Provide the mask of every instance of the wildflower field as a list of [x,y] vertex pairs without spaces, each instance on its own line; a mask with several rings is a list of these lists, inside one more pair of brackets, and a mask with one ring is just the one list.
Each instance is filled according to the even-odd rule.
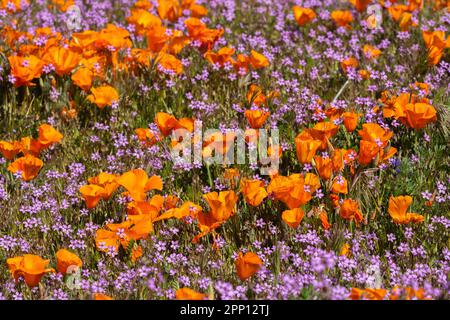
[[450,0],[213,0],[0,0],[0,299],[110,300],[117,299],[173,300],[326,299],[382,300],[449,299],[450,281]]

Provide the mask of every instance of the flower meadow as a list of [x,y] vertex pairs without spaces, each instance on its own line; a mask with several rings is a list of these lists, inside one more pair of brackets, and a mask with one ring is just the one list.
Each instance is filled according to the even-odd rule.
[[[450,0],[119,0],[115,1],[71,0],[1,0],[0,5],[0,300],[108,300],[115,299],[174,300],[251,300],[256,299],[299,300],[384,300],[449,299],[450,259]],[[245,133],[244,148],[262,151],[279,165],[263,174],[261,161],[227,162],[224,157],[235,146],[237,129]],[[199,147],[201,157],[173,160],[173,150],[190,145]],[[261,130],[278,131],[278,138],[271,137],[262,145]],[[214,128],[219,134],[198,136],[194,132]],[[178,129],[188,133],[181,138],[173,136]],[[214,156],[222,161],[207,162]]]

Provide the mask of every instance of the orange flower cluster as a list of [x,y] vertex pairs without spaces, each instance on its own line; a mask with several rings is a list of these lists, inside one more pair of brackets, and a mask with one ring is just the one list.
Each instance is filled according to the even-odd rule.
[[441,59],[443,55],[444,50],[450,47],[450,35],[446,39],[444,31],[423,31],[422,34],[425,45],[428,50],[428,63],[431,65],[437,65]]
[[[16,282],[21,278],[23,278],[28,287],[37,287],[41,279],[46,273],[55,272],[54,268],[47,268],[50,260],[43,260],[40,256],[31,254],[24,254],[26,255],[9,258],[6,262],[12,276]],[[61,249],[56,252],[57,266],[57,271],[64,275],[75,268],[82,268],[82,261],[77,255],[65,249]],[[74,268],[69,271],[69,267]]]
[[81,186],[79,190],[85,200],[87,208],[91,209],[96,207],[100,200],[109,200],[111,196],[117,189],[120,186],[126,189],[125,195],[129,196],[135,201],[145,201],[146,193],[151,190],[162,190],[162,179],[158,176],[153,176],[149,178],[146,172],[141,169],[135,169],[124,173],[120,176],[113,174],[103,172],[96,176],[88,179],[89,184]]
[[383,300],[387,298],[390,300],[399,300],[400,298],[408,300],[422,300],[427,299],[425,295],[425,290],[422,288],[414,289],[411,287],[399,288],[401,287],[395,287],[389,292],[385,289],[378,289],[368,288],[362,289],[356,288],[352,288],[349,298],[352,300]]
[[397,151],[397,149],[388,145],[389,141],[393,134],[393,132],[389,130],[383,128],[379,125],[375,123],[365,123],[362,130],[357,131],[361,138],[358,159],[359,163],[363,165],[367,165],[371,163],[375,158],[377,163],[381,163],[387,160],[394,155]]
[[235,59],[233,56],[236,50],[234,48],[224,47],[215,52],[208,50],[204,55],[204,57],[209,63],[223,67],[227,64],[233,66],[235,70],[239,72],[239,74],[244,75],[248,72],[250,68],[254,70],[263,68],[268,67],[270,63],[267,57],[262,54],[255,51],[251,49],[250,55],[238,54]]
[[[383,117],[390,118],[392,117],[398,120],[410,128],[417,129],[421,129],[430,123],[436,122],[437,118],[437,113],[435,108],[430,104],[428,98],[420,97],[413,93],[403,93],[396,97],[388,97],[388,93],[385,92],[381,100],[383,104]],[[422,87],[427,93],[428,89],[428,86],[421,83],[417,83],[416,86]]]
[[23,180],[30,181],[36,177],[43,166],[43,161],[36,157],[44,150],[61,141],[63,135],[49,124],[41,124],[38,129],[38,138],[35,139],[29,136],[21,138],[19,141],[0,141],[0,152],[7,160],[13,160],[18,154],[23,153],[22,157],[18,158],[8,166],[8,171],[15,173],[20,172]]

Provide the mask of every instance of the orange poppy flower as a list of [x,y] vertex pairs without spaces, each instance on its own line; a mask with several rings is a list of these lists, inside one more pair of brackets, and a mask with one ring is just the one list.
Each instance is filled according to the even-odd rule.
[[379,57],[381,54],[381,50],[380,50],[377,48],[367,44],[365,46],[364,44],[363,51],[364,53],[369,59],[373,59]]
[[197,4],[193,3],[190,8],[191,12],[191,16],[196,18],[200,18],[205,16],[208,14],[208,10],[204,6]]
[[363,140],[376,143],[377,144],[381,147],[385,147],[392,136],[393,132],[387,129],[384,129],[379,125],[375,123],[366,123],[364,124],[363,125],[363,129],[358,131],[358,133],[362,139]]
[[262,89],[257,85],[253,84],[251,84],[249,88],[249,90],[247,94],[247,100],[249,104],[255,105],[259,107],[262,105],[267,105],[267,101],[274,98],[275,97],[279,96],[279,93],[275,91],[270,92],[267,96],[263,93]]
[[40,59],[33,55],[23,57],[15,56],[9,56],[8,60],[11,67],[11,73],[14,77],[14,86],[19,87],[24,85],[27,86],[34,86],[32,80],[41,76],[42,70],[44,63]]
[[256,254],[248,251],[245,255],[241,252],[239,252],[237,259],[236,258],[235,263],[237,270],[238,277],[243,281],[247,280],[249,278],[255,274],[261,267],[263,263],[261,259]]
[[445,32],[443,31],[422,31],[423,41],[424,39],[425,44],[428,49],[435,47],[440,50],[442,50],[450,47],[450,37],[445,38]]
[[227,63],[232,64],[234,64],[234,61],[232,57],[235,52],[235,48],[223,47],[216,52],[208,51],[204,54],[205,59],[212,64],[216,64],[222,67]]
[[52,3],[56,5],[60,11],[61,10],[62,12],[66,12],[69,7],[73,5],[74,5],[74,0],[52,0]]
[[214,217],[215,220],[219,222],[228,220],[232,216],[236,213],[234,208],[238,199],[238,197],[233,190],[228,191],[212,192],[203,195],[203,197],[207,202],[211,210],[210,214]]
[[158,176],[153,176],[149,178],[147,174],[144,170],[140,169],[134,169],[123,174],[117,179],[117,183],[122,186],[126,189],[133,200],[138,201],[143,201],[146,196],[146,192],[153,190],[162,190],[163,184],[162,179]]
[[319,156],[314,156],[314,162],[317,169],[321,178],[325,180],[329,180],[331,176],[333,167],[332,160],[328,157],[324,158]]
[[393,20],[398,22],[403,14],[408,9],[406,5],[401,4],[398,4],[391,6],[388,8],[388,12],[391,16],[393,19]]
[[342,69],[344,72],[345,73],[347,72],[349,68],[351,68],[356,69],[359,65],[359,63],[357,59],[353,57],[350,57],[342,61],[341,62],[340,64]]
[[92,86],[94,74],[92,71],[85,67],[80,67],[71,77],[71,78],[74,84],[79,87],[83,90],[85,91],[89,91]]
[[180,60],[173,55],[171,54],[163,53],[159,53],[156,59],[157,64],[166,70],[170,70],[176,73],[177,74],[181,74],[183,71],[183,66]]
[[259,110],[247,110],[245,111],[245,115],[252,129],[260,129],[263,125],[266,120],[270,115],[270,112],[257,109]]
[[17,141],[7,142],[9,141],[0,141],[0,152],[5,158],[9,160],[13,160],[16,155],[21,152],[21,147],[22,149],[21,143]]
[[184,218],[189,216],[193,218],[198,218],[198,217],[202,212],[202,207],[192,202],[188,201],[184,203],[180,207],[176,208],[172,208],[168,210],[167,211],[156,218],[155,221],[163,220],[173,218],[180,220]]
[[289,209],[297,208],[307,203],[311,200],[313,193],[321,186],[318,178],[315,174],[308,173],[307,175],[293,174],[287,177],[279,175],[273,178],[269,184],[267,189],[268,193],[272,193],[276,199],[281,201],[287,205]]
[[128,215],[138,215],[145,214],[150,215],[153,222],[157,218],[159,213],[162,209],[164,204],[164,197],[160,195],[155,195],[148,201],[133,201],[127,204],[127,211]]
[[53,144],[57,143],[61,141],[63,137],[63,135],[49,124],[43,124],[39,126],[38,131],[38,141],[41,146],[41,149],[45,149],[49,147]]
[[172,22],[174,22],[178,20],[182,15],[182,10],[183,10],[178,0],[158,0],[158,6],[157,8],[158,14],[161,19],[168,20]]
[[401,17],[399,23],[400,30],[404,32],[409,30],[410,27],[415,27],[418,25],[412,21],[412,14],[408,12],[406,12],[401,15]]
[[304,211],[300,208],[295,208],[291,210],[287,210],[283,211],[282,216],[282,220],[289,226],[294,229],[298,227],[298,226],[301,222],[304,216]]
[[344,149],[334,149],[332,156],[333,173],[334,172],[338,172],[344,169],[345,164],[344,163],[344,159],[346,152],[346,150]]
[[114,174],[104,173],[106,172],[101,172],[100,174],[94,177],[89,178],[88,181],[91,184],[96,185],[103,188],[104,189],[103,198],[104,200],[108,200],[115,191],[119,186],[117,182],[118,176]]
[[340,251],[339,255],[342,256],[347,256],[349,254],[350,250],[350,245],[348,243],[344,243]]
[[207,28],[205,24],[197,18],[192,17],[185,20],[184,22],[187,28],[189,36],[191,39],[199,41],[201,44],[200,49],[205,51],[212,48],[215,42],[223,35],[224,31],[223,29],[218,30],[212,29]]
[[207,295],[198,292],[186,287],[182,288],[181,288],[176,291],[175,296],[177,300],[205,300],[206,296]]
[[154,121],[163,135],[163,136],[167,136],[171,134],[172,130],[180,128],[180,124],[176,118],[174,116],[167,113],[161,112],[157,112],[156,116]]
[[389,300],[397,300],[401,298],[408,300],[423,300],[427,299],[424,288],[419,288],[415,289],[411,287],[400,288],[396,286],[396,287],[393,288],[389,298],[391,299]]
[[302,131],[295,139],[296,151],[298,160],[303,164],[311,162],[315,154],[322,144],[322,142],[318,140],[314,140],[312,136],[306,131]]
[[143,35],[146,31],[151,30],[162,25],[162,22],[160,18],[152,14],[145,9],[141,8],[137,8],[130,11],[130,16],[125,20],[129,23],[135,26],[137,34]]
[[158,136],[153,133],[149,128],[139,128],[135,129],[135,132],[139,141],[141,141],[146,147],[150,147],[154,145],[158,140]]
[[331,190],[332,193],[339,194],[347,194],[348,192],[348,185],[347,180],[343,177],[336,177],[333,182]]
[[79,268],[83,267],[82,266],[82,262],[80,258],[75,254],[65,249],[61,249],[56,252],[57,263],[57,271],[64,275],[67,273],[69,267],[71,267],[75,266]]
[[86,205],[88,209],[92,209],[96,207],[100,200],[104,198],[105,196],[105,190],[104,188],[94,184],[88,184],[90,185],[85,185],[81,186],[79,190],[83,197],[85,201]]
[[387,294],[387,290],[383,289],[374,289],[368,288],[364,289],[352,288],[351,294],[350,295],[350,299],[353,300],[362,300],[360,299],[369,300],[383,300]]
[[20,150],[24,155],[30,154],[34,156],[38,156],[41,152],[42,146],[39,142],[38,139],[33,139],[30,137],[24,137],[20,139],[21,150]]
[[407,213],[408,208],[412,203],[412,196],[402,196],[394,197],[390,196],[389,203],[388,211],[393,220],[397,224],[406,224],[411,222],[414,223],[420,223],[424,221],[424,216],[414,213]]
[[101,109],[102,109],[106,106],[110,106],[114,103],[119,101],[119,95],[116,89],[110,86],[106,85],[95,88],[91,88],[91,94],[87,96],[88,101],[95,104]]
[[113,224],[107,224],[105,229],[97,229],[95,241],[97,249],[104,252],[108,252],[110,250],[118,251],[120,245],[125,249],[127,248],[130,241],[134,239],[134,241],[147,238],[149,233],[153,232],[153,226],[151,218],[149,215],[132,215],[134,216],[129,216],[127,220],[121,223]]
[[298,6],[294,6],[293,9],[294,17],[296,21],[299,26],[302,26],[310,22],[316,18],[316,14],[313,10],[309,8],[305,8]]
[[372,1],[373,0],[349,0],[350,3],[355,6],[355,7],[357,11],[361,12],[365,11],[368,6]]
[[264,182],[259,180],[242,179],[240,185],[241,191],[243,194],[246,202],[252,206],[259,206],[262,202],[267,196],[268,194],[264,187]]
[[347,132],[353,132],[356,128],[358,124],[358,119],[359,121],[360,114],[353,112],[344,112],[342,116],[343,116],[343,122]]
[[311,134],[314,139],[319,140],[322,142],[320,149],[320,150],[324,150],[327,148],[329,139],[337,134],[339,127],[332,122],[319,122],[311,129],[309,129],[309,133]]
[[367,165],[371,163],[379,153],[381,149],[380,148],[375,142],[366,141],[361,139],[360,144],[358,159],[359,163],[363,165]]
[[399,120],[406,124],[408,127],[416,129],[421,129],[425,127],[428,123],[436,122],[437,118],[435,109],[432,105],[425,103],[411,103],[407,104],[404,110],[404,117],[399,118]]
[[258,69],[266,67],[270,64],[268,59],[264,55],[257,52],[253,50],[252,49],[249,58],[249,62],[253,69]]
[[338,26],[343,27],[351,28],[349,24],[353,21],[353,17],[350,11],[346,10],[334,10],[336,11],[332,11],[331,16],[332,19]]
[[345,199],[341,205],[339,215],[343,218],[350,221],[355,220],[357,224],[358,223],[362,221],[363,219],[362,213],[360,212],[358,202],[354,200],[350,199]]
[[319,214],[319,218],[321,221],[322,226],[325,230],[329,230],[331,228],[331,224],[329,223],[327,213],[323,210],[321,210]]
[[43,57],[43,61],[48,64],[52,64],[55,68],[55,72],[60,76],[66,75],[70,73],[78,64],[82,58],[77,53],[69,49],[62,47],[58,47],[54,46],[49,48]]
[[49,260],[45,260],[40,257],[36,255],[29,254],[25,254],[25,255],[7,259],[6,262],[11,273],[16,282],[22,277],[27,285],[27,286],[32,287],[37,287],[42,277],[45,273],[54,272],[54,269],[50,268],[46,268],[49,263]]
[[93,296],[94,300],[115,300],[112,297],[101,293],[94,293]]
[[249,67],[249,57],[243,54],[238,54],[235,61],[234,66],[235,70],[240,73],[243,72],[244,72],[245,75],[248,71]]
[[26,155],[17,159],[8,166],[7,170],[13,173],[21,172],[22,179],[25,181],[29,181],[35,178],[38,174],[40,170],[43,166],[43,162],[39,159],[30,154],[26,154]]
[[203,237],[215,231],[215,229],[222,225],[225,221],[216,221],[214,217],[209,213],[207,213],[201,212],[197,214],[197,225],[201,231],[192,239],[192,243],[195,244]]

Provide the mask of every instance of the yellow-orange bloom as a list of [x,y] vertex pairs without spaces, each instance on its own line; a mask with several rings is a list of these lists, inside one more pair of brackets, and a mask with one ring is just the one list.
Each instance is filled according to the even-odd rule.
[[123,174],[117,179],[117,183],[122,186],[126,189],[133,200],[137,201],[141,201],[145,200],[146,192],[153,190],[162,190],[163,183],[161,178],[158,176],[153,176],[149,178],[147,174],[144,170],[140,169],[134,169]]
[[81,186],[79,190],[83,197],[85,201],[87,208],[90,209],[95,208],[99,202],[99,201],[105,197],[105,190],[104,188],[94,184],[91,184],[87,185]]
[[242,179],[240,185],[241,191],[243,194],[246,202],[252,206],[259,206],[262,202],[267,196],[268,194],[264,187],[264,182],[260,180],[256,180]]
[[282,216],[282,220],[289,226],[294,229],[298,227],[298,226],[301,222],[304,216],[304,211],[300,208],[295,208],[291,210],[287,210],[283,211]]
[[322,142],[318,140],[314,140],[312,136],[306,131],[302,131],[295,139],[296,151],[298,160],[303,164],[311,162],[315,154],[322,144]]
[[57,271],[64,275],[69,271],[71,271],[67,269],[70,267],[74,267],[81,268],[82,266],[82,262],[80,258],[75,254],[65,249],[61,249],[56,252],[57,263]]
[[245,255],[240,251],[237,258],[235,261],[238,276],[243,282],[255,274],[261,267],[263,263],[261,259],[256,254],[248,251]]
[[350,199],[345,199],[341,205],[339,215],[343,218],[350,221],[355,220],[357,224],[358,223],[362,221],[363,219],[362,213],[360,212],[358,202],[354,200]]
[[345,112],[342,114],[343,118],[343,122],[347,132],[351,132],[355,130],[358,124],[358,119],[359,121],[360,114],[353,112]]
[[96,88],[91,88],[91,94],[87,96],[87,98],[90,102],[95,104],[101,109],[102,109],[106,106],[112,106],[112,104],[119,101],[119,95],[116,89],[110,86],[106,85],[105,86],[101,86]]
[[118,176],[114,174],[104,173],[106,172],[101,172],[98,176],[92,177],[87,180],[91,184],[96,185],[103,188],[104,189],[103,198],[104,200],[108,200],[118,187],[119,185],[117,182]]
[[258,69],[263,68],[269,66],[269,62],[268,58],[261,54],[253,50],[252,49],[249,58],[250,65],[251,65],[253,69]]
[[323,158],[325,157],[315,156],[314,158],[314,162],[320,177],[325,180],[329,180],[331,176],[332,172],[333,166],[331,159],[329,157]]
[[414,213],[407,213],[408,208],[412,203],[412,196],[399,196],[397,197],[390,197],[388,211],[394,222],[398,224],[406,224],[411,222],[414,223],[419,223],[424,221],[424,216]]
[[14,86],[19,87],[24,85],[27,86],[34,86],[32,80],[41,76],[42,70],[44,63],[40,59],[33,55],[23,57],[15,56],[9,56],[8,58],[11,68],[11,73],[14,77]]
[[270,116],[270,112],[259,109],[257,110],[247,110],[245,111],[245,115],[252,129],[260,129],[263,125],[268,117]]
[[416,129],[421,129],[425,127],[428,123],[436,122],[437,118],[435,109],[432,105],[425,103],[413,103],[415,104],[409,103],[411,104],[407,104],[404,110],[404,117],[399,118],[399,120],[406,124],[408,127]]
[[213,216],[216,221],[220,222],[226,220],[235,214],[235,210],[234,208],[237,201],[238,197],[233,190],[228,191],[212,192],[203,195],[203,197],[207,202],[211,210],[210,214]]
[[53,144],[60,142],[63,138],[64,136],[57,130],[50,125],[48,124],[43,124],[39,126],[38,131],[38,141],[41,146],[41,150],[49,147]]
[[40,257],[36,255],[29,254],[25,254],[25,255],[7,259],[7,264],[10,271],[12,275],[16,282],[21,278],[23,278],[28,287],[37,287],[42,277],[45,273],[54,272],[54,269],[50,268],[46,268],[49,263],[49,260],[45,260]]
[[93,296],[94,300],[115,300],[112,297],[101,293],[94,293]]
[[94,74],[92,71],[85,67],[80,67],[71,77],[71,78],[74,84],[82,89],[82,90],[87,91],[92,87],[93,80]]
[[21,143],[17,141],[7,142],[9,141],[0,141],[0,152],[5,158],[9,160],[13,160],[16,155],[21,152],[21,147],[22,149]]
[[54,66],[56,73],[60,76],[66,75],[70,73],[78,64],[82,58],[77,53],[69,49],[62,47],[53,46],[49,48],[43,57],[43,61]]
[[383,289],[376,289],[368,288],[364,289],[352,288],[351,294],[350,295],[350,299],[353,300],[383,300],[387,294],[387,290]]
[[350,11],[346,10],[336,10],[331,13],[331,17],[332,19],[338,26],[343,27],[350,27],[349,23],[350,24],[353,20],[353,17]]
[[296,21],[299,26],[302,26],[310,22],[316,18],[316,14],[313,10],[309,8],[305,8],[297,6],[294,6],[293,9],[294,17]]
[[183,287],[185,288],[181,288],[176,291],[175,296],[177,300],[205,300],[206,296],[206,295],[193,290],[189,288]]
[[40,170],[43,166],[43,162],[39,159],[30,154],[26,154],[26,155],[22,157],[17,159],[8,166],[7,170],[13,173],[21,172],[22,179],[25,181],[29,181],[35,178],[38,174]]

